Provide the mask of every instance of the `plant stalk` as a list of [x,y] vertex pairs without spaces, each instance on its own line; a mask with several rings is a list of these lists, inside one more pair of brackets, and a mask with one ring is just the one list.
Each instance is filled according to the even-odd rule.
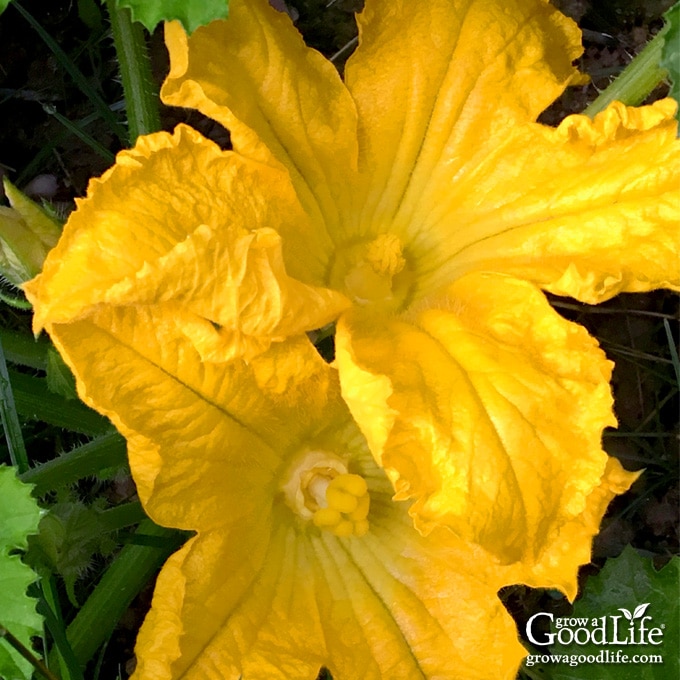
[[106,6],[109,14],[126,104],[128,123],[129,142],[133,146],[138,136],[160,130],[159,99],[157,89],[153,81],[150,62],[144,33],[141,24],[132,21],[130,9],[124,8],[117,8],[115,0],[106,0]]
[[135,597],[172,552],[176,550],[185,539],[185,535],[177,531],[164,528],[147,519],[140,523],[137,533],[163,540],[164,544],[162,548],[134,545],[125,546],[107,570],[74,619],[67,629],[67,638],[79,663],[84,666],[111,634],[120,618]]
[[21,475],[21,481],[34,485],[33,494],[38,497],[49,491],[75,482],[87,476],[99,474],[101,470],[124,465],[126,461],[126,443],[122,436],[116,432],[102,436],[72,450],[39,466],[32,468]]
[[59,680],[27,647],[6,628],[0,624],[0,638],[4,638],[14,649],[48,680]]
[[584,110],[584,114],[592,118],[598,113],[602,111],[614,101],[620,101],[626,105],[635,106],[643,102],[646,98],[668,75],[668,70],[659,66],[667,29],[664,28],[651,40],[639,54],[635,56],[618,77]]
[[29,469],[29,462],[17,413],[12,385],[10,380],[2,344],[0,341],[0,414],[12,464],[16,467],[19,475]]

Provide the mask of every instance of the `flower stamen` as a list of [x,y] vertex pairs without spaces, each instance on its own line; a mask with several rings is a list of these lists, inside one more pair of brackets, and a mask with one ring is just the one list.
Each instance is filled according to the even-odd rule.
[[320,529],[329,531],[338,537],[364,536],[370,527],[367,519],[370,507],[370,497],[365,479],[359,475],[348,472],[345,462],[334,454],[318,451],[308,451],[300,457],[292,467],[286,482],[282,487],[287,503],[301,518],[312,521],[313,525]]
[[410,289],[413,275],[404,256],[402,243],[395,234],[386,233],[379,235],[371,241],[356,243],[339,249],[330,276],[331,285],[345,293],[359,306],[378,305],[389,309],[401,307]]
[[326,485],[324,504],[320,503],[321,507],[314,513],[313,520],[315,526],[332,531],[336,536],[362,536],[367,533],[369,526],[367,517],[370,506],[370,498],[366,482],[361,476],[347,473],[337,476]]

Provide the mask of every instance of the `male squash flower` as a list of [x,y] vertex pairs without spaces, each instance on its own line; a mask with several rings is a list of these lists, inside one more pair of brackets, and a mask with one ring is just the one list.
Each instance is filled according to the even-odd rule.
[[[554,313],[542,290],[596,304],[620,292],[679,287],[679,169],[673,101],[635,109],[615,104],[594,119],[571,115],[556,130],[536,123],[536,117],[577,75],[571,61],[581,53],[578,28],[543,0],[368,0],[359,20],[360,40],[341,80],[331,63],[305,45],[289,21],[261,0],[232,0],[230,18],[186,35],[177,23],[165,29],[172,67],[161,94],[167,103],[197,108],[229,128],[235,151],[226,153],[186,126],[142,138],[88,189],[39,277],[25,287],[35,307],[35,328],[45,327],[75,373],[83,399],[111,417],[130,442],[131,466],[146,508],[157,521],[202,532],[166,566],[139,646],[144,678],[192,677],[186,666],[201,658],[197,677],[310,677],[318,663],[329,663],[339,678],[490,677],[501,672],[484,664],[495,644],[478,636],[478,665],[452,670],[449,653],[433,641],[465,629],[447,596],[434,618],[419,619],[451,582],[464,593],[468,567],[477,564],[484,594],[512,581],[559,589],[574,597],[577,566],[589,560],[590,543],[610,499],[635,479],[601,451],[601,431],[615,422],[608,383],[611,366],[587,331]],[[336,321],[336,362],[341,392],[378,468],[352,443],[341,456],[345,420],[315,407],[325,392],[303,378],[318,365],[305,334]],[[381,468],[401,503],[379,501],[393,519],[408,511],[419,533],[386,528],[374,550],[373,493],[385,493]],[[490,654],[512,677],[517,649],[509,643]],[[460,578],[424,564],[425,559],[454,563]],[[315,438],[324,428],[333,442],[321,445]],[[404,563],[400,540],[413,541]],[[460,560],[441,557],[448,550],[459,550]],[[230,425],[213,431],[218,416]]]

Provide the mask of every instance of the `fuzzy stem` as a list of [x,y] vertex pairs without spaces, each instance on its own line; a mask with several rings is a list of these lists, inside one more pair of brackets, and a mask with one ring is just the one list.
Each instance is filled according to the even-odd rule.
[[29,469],[29,462],[16,409],[13,391],[1,342],[0,343],[0,414],[12,464],[16,467],[19,475]]
[[53,638],[60,669],[62,680],[83,680],[82,672],[66,639],[65,627],[59,602],[56,581],[54,574],[49,574],[42,577],[40,581],[40,587],[42,591],[42,597],[39,601],[37,607],[38,612],[44,617],[46,626]]
[[49,491],[75,482],[89,475],[95,475],[104,469],[122,466],[126,461],[126,447],[125,440],[117,433],[110,433],[93,440],[39,466],[32,468],[21,475],[21,481],[35,485],[33,493],[38,497]]
[[668,76],[668,71],[659,65],[662,51],[664,45],[666,29],[662,29],[626,67],[620,75],[584,110],[584,114],[592,118],[596,114],[602,111],[613,101],[620,101],[627,105],[634,106],[639,104]]
[[145,520],[139,524],[137,534],[162,540],[163,548],[140,545],[128,545],[123,548],[110,566],[72,622],[67,628],[67,636],[76,657],[82,665],[86,664],[100,646],[111,634],[120,618],[134,598],[172,552],[174,552],[185,539],[185,534],[158,526],[150,520]]
[[0,342],[2,342],[4,352],[7,361],[13,363],[41,370],[46,370],[47,366],[47,354],[50,343],[43,338],[35,338],[29,334],[11,330],[4,328],[0,328]]
[[138,136],[151,133],[160,129],[159,101],[156,87],[153,82],[150,63],[144,33],[141,25],[132,21],[130,10],[126,8],[117,8],[115,0],[106,0],[106,6],[109,14],[124,92],[128,122],[130,144],[133,146]]

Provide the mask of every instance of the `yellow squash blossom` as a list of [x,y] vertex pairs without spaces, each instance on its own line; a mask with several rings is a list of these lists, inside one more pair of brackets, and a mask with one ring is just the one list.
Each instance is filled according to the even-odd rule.
[[[615,424],[609,387],[610,365],[587,331],[554,313],[542,290],[595,303],[621,292],[679,287],[679,171],[673,101],[635,109],[615,104],[594,119],[571,115],[556,130],[536,123],[536,117],[577,75],[571,61],[581,52],[578,28],[543,0],[368,0],[359,20],[360,42],[341,79],[332,64],[305,45],[287,17],[272,10],[265,0],[232,0],[229,19],[198,29],[189,39],[177,23],[165,29],[172,67],[161,94],[167,103],[199,109],[230,129],[234,151],[224,151],[186,126],[142,138],[90,187],[26,295],[35,305],[35,328],[45,327],[76,374],[82,398],[111,417],[130,440],[132,469],[149,513],[161,523],[201,530],[198,538],[168,563],[140,646],[145,678],[177,677],[199,650],[216,664],[216,677],[261,677],[312,677],[312,667],[326,661],[344,677],[398,678],[403,659],[391,642],[379,643],[387,603],[408,648],[418,603],[438,599],[429,581],[409,603],[379,589],[382,577],[349,546],[369,544],[372,522],[352,526],[353,537],[332,539],[378,600],[360,614],[339,561],[333,567],[299,546],[262,507],[292,507],[277,471],[308,436],[298,430],[312,421],[314,389],[302,380],[282,380],[274,358],[283,352],[301,374],[311,370],[307,333],[336,321],[336,364],[342,397],[399,501],[389,512],[409,512],[423,538],[408,534],[423,554],[456,547],[472,557],[459,560],[462,575],[475,561],[491,589],[514,581],[576,593],[576,569],[590,557],[590,544],[609,500],[635,479],[600,449],[602,428]],[[350,665],[357,639],[346,610],[350,607],[379,651],[356,655],[375,675],[339,664],[341,646]],[[322,515],[304,523],[304,546],[317,546],[348,517]],[[232,404],[239,405],[232,424],[264,438],[269,448],[212,429],[215,416],[232,418]],[[487,677],[484,666],[459,672],[433,670],[418,659],[424,677]],[[184,403],[177,390],[197,398],[205,375],[217,383],[202,401]],[[277,536],[274,554],[264,543],[248,544],[246,535]],[[360,476],[380,475],[363,457],[352,457]],[[338,416],[319,418],[342,441]],[[398,559],[393,587],[409,589]],[[288,411],[264,405],[270,392],[286,403]],[[310,664],[298,673],[292,660],[297,650]],[[225,627],[225,639],[209,631],[216,619]],[[480,637],[480,660],[494,644]],[[512,645],[503,662],[514,673]],[[303,628],[298,603],[312,618]],[[317,656],[306,656],[312,634]],[[213,553],[200,553],[210,539]],[[443,651],[437,663],[452,663]]]
[[391,484],[375,463],[339,395],[337,375],[305,341],[278,343],[251,362],[206,363],[183,333],[168,331],[162,311],[133,306],[115,309],[103,308],[87,319],[61,326],[55,336],[60,349],[73,364],[86,399],[111,418],[128,440],[130,462],[144,507],[157,522],[199,532],[167,562],[159,575],[151,609],[138,637],[136,680],[314,680],[324,664],[337,680],[416,680],[420,678],[513,679],[524,653],[513,622],[495,594],[514,579],[512,571],[497,565],[481,549],[467,545],[444,528],[424,537],[414,528],[404,503],[393,503]]

